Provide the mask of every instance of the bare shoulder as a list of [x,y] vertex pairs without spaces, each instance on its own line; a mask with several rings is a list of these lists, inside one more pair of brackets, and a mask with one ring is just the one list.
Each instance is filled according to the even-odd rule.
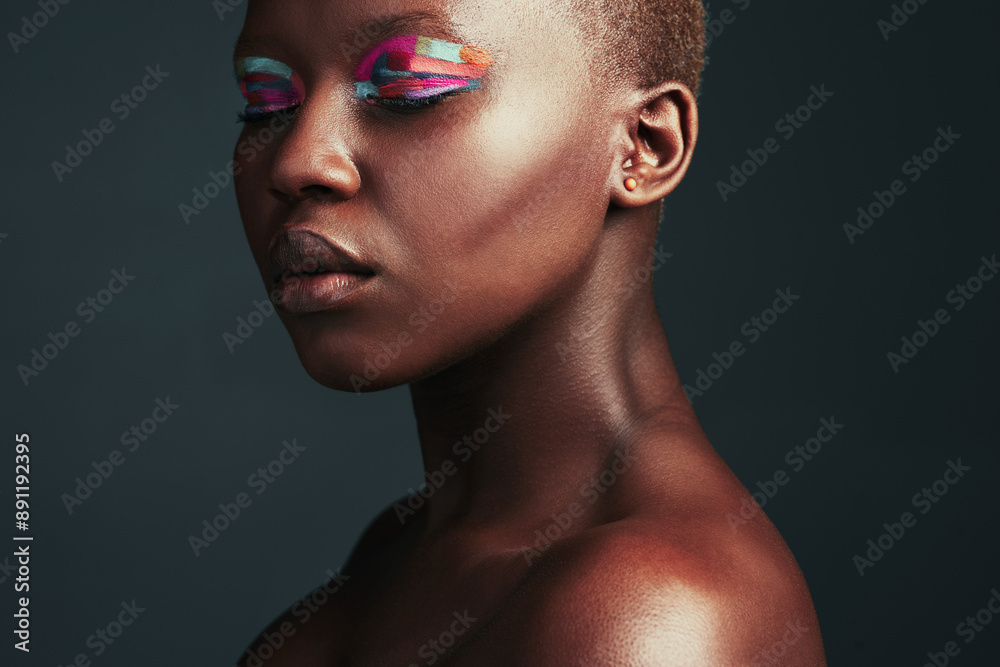
[[270,667],[324,667],[331,664],[330,659],[338,654],[341,639],[329,629],[344,625],[348,615],[346,600],[349,595],[344,589],[350,576],[337,571],[327,581],[299,599],[267,627],[244,651],[237,663],[237,667],[259,667],[266,664]]
[[761,663],[815,667],[825,665],[822,643],[812,603],[797,566],[783,554],[757,542],[752,536],[733,536],[724,520],[700,527],[701,539],[680,541],[659,523],[647,518],[631,518],[600,527],[558,543],[534,565],[508,615],[513,624],[526,630],[518,643],[518,658],[529,665],[587,667],[605,665],[664,667],[685,665],[742,666]]
[[301,597],[268,626],[243,653],[237,663],[237,667],[256,667],[263,664],[272,667],[328,667],[340,655],[351,624],[351,608],[357,601],[359,589],[371,570],[376,569],[383,556],[398,540],[405,529],[392,505],[371,521],[359,539],[343,567],[335,571],[327,570],[328,580]]
[[[769,664],[821,667],[826,664],[816,613],[802,572],[778,531],[702,436],[676,432],[662,460],[646,469],[634,468],[621,473],[621,481],[605,494],[610,511],[600,523],[553,542],[542,554],[534,553],[520,591],[495,624],[491,637],[520,636],[510,658],[527,665],[587,667],[612,664],[633,667],[667,667],[684,665],[739,666]],[[503,652],[502,641],[490,648]]]

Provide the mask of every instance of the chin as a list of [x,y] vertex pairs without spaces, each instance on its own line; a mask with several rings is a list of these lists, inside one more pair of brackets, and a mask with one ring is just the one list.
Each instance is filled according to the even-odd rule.
[[405,380],[399,381],[392,378],[378,377],[371,381],[362,373],[354,373],[346,376],[342,375],[333,375],[307,367],[306,371],[312,379],[327,388],[339,391],[359,394],[375,392],[394,388],[409,383]]
[[335,344],[336,349],[331,350],[329,345],[318,345],[311,341],[307,344],[293,338],[302,367],[312,379],[327,388],[354,393],[365,393],[389,389],[408,383],[417,378],[403,362],[402,357],[407,351],[401,348],[385,350],[378,346],[362,345],[348,347],[340,342]]

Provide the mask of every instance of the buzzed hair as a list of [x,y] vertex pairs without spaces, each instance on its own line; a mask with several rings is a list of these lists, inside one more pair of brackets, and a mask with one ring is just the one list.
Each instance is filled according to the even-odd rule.
[[706,45],[705,32],[705,14],[701,0],[575,0],[583,15],[596,15],[599,31],[612,55],[612,70],[615,77],[633,78],[641,87],[650,87],[669,80],[681,81],[697,96],[700,86]]

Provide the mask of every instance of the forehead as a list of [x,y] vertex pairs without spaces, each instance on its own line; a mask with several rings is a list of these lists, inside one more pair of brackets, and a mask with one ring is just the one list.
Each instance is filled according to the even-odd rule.
[[388,37],[403,34],[421,34],[485,47],[501,58],[555,60],[561,51],[581,53],[579,30],[571,15],[554,7],[555,0],[250,0],[243,30],[234,50],[234,58],[258,55],[290,56],[309,62],[323,61],[330,63],[350,61]]

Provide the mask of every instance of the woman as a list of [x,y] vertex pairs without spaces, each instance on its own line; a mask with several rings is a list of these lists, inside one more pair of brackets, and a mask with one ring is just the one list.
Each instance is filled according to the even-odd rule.
[[652,281],[635,282],[636,270],[660,263],[656,242],[661,200],[679,184],[692,157],[698,126],[695,102],[704,44],[702,7],[694,0],[574,4],[552,0],[421,1],[252,0],[235,56],[237,76],[247,100],[242,145],[267,132],[259,150],[236,152],[237,196],[251,251],[306,370],[320,384],[343,391],[374,391],[409,383],[428,483],[427,502],[402,499],[375,520],[360,540],[336,584],[317,591],[307,613],[294,607],[270,626],[242,657],[241,665],[678,665],[825,664],[815,612],[801,570],[763,512],[737,527],[726,518],[745,515],[751,497],[707,442],[677,377],[653,298]]

